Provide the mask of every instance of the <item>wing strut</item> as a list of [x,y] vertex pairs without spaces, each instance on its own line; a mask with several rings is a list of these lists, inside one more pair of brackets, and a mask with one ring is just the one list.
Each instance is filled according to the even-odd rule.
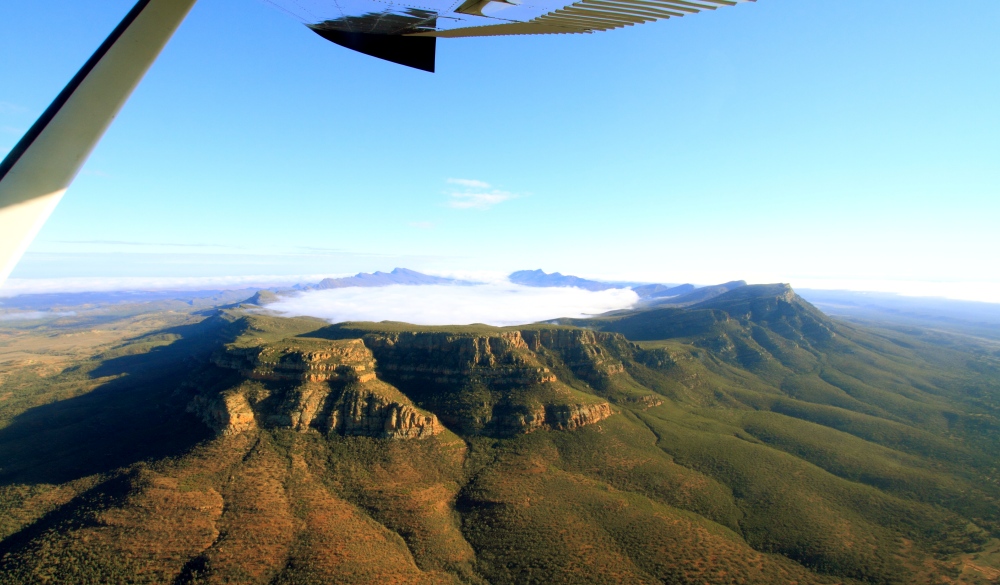
[[4,282],[56,206],[94,147],[130,95],[197,0],[140,0],[0,164],[0,286]]

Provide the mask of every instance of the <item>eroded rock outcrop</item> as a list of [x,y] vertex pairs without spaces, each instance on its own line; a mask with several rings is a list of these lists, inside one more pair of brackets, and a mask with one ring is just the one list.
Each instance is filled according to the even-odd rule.
[[[615,375],[624,371],[623,365],[598,344],[614,335],[581,330],[544,332],[529,330],[459,331],[447,332],[419,331],[358,332],[377,358],[380,375],[437,414],[446,424],[464,434],[484,434],[502,436],[527,433],[542,429],[571,430],[607,417],[611,412],[610,404],[592,395],[563,384],[549,366],[547,360],[554,359],[563,365],[562,356],[571,355],[571,368],[587,372],[592,378]],[[557,354],[544,354],[547,348],[555,349]]]
[[364,343],[379,357],[380,368],[402,379],[431,378],[442,384],[462,383],[474,377],[491,384],[528,386],[556,381],[556,376],[536,359],[519,330],[488,335],[479,335],[417,332],[387,333],[370,333],[363,336]]
[[320,425],[329,431],[349,436],[368,436],[384,438],[407,439],[423,438],[441,433],[444,429],[435,415],[421,411],[408,404],[393,400],[381,394],[363,389],[352,389],[342,393],[330,406]]
[[251,379],[271,381],[303,381],[318,382],[336,380],[365,382],[375,378],[373,356],[361,340],[341,340],[337,341],[302,338],[293,338],[272,344],[252,345],[248,347],[229,346],[213,355],[213,362],[220,367],[239,370],[241,374]]
[[592,382],[625,373],[624,364],[608,350],[608,345],[619,343],[627,343],[620,334],[597,332],[581,329],[543,329],[523,331],[523,334],[529,347],[534,351],[540,351],[544,348],[558,352],[561,358],[576,376]]
[[256,345],[232,344],[214,354],[213,363],[219,367],[237,371],[246,379],[237,386],[215,394],[202,394],[195,397],[189,408],[222,435],[231,435],[250,430],[260,425],[290,428],[295,430],[392,439],[417,439],[433,436],[445,430],[436,416],[416,408],[410,400],[393,387],[376,379],[372,354],[361,340],[330,340],[303,338],[291,338],[275,343]]
[[314,333],[323,337],[290,337],[278,340],[255,322],[241,329],[246,332],[214,354],[213,365],[240,375],[228,388],[202,391],[190,407],[221,434],[235,434],[259,427],[279,427],[301,431],[400,439],[419,439],[442,433],[445,425],[463,434],[505,436],[528,433],[541,429],[571,430],[603,420],[613,413],[610,404],[574,380],[574,387],[559,380],[552,368],[571,369],[567,376],[596,381],[620,375],[625,371],[612,346],[620,336],[583,330],[512,330],[471,328],[457,331],[357,330],[336,327]]
[[217,396],[196,396],[188,406],[188,411],[199,415],[206,424],[220,434],[226,436],[235,435],[256,428],[256,419],[252,408],[244,395],[238,392],[226,392]]
[[609,417],[613,414],[610,404],[605,402],[587,405],[572,404],[562,405],[552,405],[546,408],[546,422],[552,428],[562,430],[572,430],[582,426],[596,423]]
[[556,430],[573,430],[583,426],[596,423],[607,418],[613,414],[610,404],[606,402],[601,402],[590,404],[548,404],[529,409],[512,409],[497,416],[494,420],[497,434],[504,435],[524,434],[545,428]]

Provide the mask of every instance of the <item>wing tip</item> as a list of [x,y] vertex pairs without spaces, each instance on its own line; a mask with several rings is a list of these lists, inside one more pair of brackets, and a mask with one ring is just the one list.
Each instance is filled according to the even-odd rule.
[[314,25],[306,25],[324,39],[340,46],[384,60],[431,73],[435,72],[436,50],[436,37],[422,37],[366,33],[337,30]]

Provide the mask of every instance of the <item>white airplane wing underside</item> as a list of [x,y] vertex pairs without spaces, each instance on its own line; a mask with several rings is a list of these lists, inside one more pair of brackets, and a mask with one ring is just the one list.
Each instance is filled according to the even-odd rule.
[[576,34],[602,31],[671,18],[677,18],[757,0],[581,0],[573,3],[562,0],[417,0],[413,2],[389,2],[377,0],[266,0],[271,4],[299,19],[318,34],[337,44],[377,57],[424,70],[434,71],[435,38],[446,38],[544,34]]

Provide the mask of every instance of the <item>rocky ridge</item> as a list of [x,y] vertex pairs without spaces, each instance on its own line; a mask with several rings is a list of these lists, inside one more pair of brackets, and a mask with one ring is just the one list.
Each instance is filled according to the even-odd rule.
[[398,333],[370,333],[363,336],[364,343],[378,355],[381,368],[403,379],[432,379],[438,383],[464,383],[474,378],[498,385],[516,385],[527,386],[556,381],[556,377],[533,356],[525,339],[519,330],[488,335],[460,335],[445,333],[406,332]]
[[571,430],[601,421],[614,413],[609,403],[593,395],[580,392],[564,384],[545,363],[552,351],[567,356],[572,370],[594,380],[624,373],[624,364],[612,357],[602,345],[610,340],[624,341],[619,335],[578,330],[526,331],[499,330],[481,334],[411,331],[338,331],[341,338],[317,337],[288,337],[273,342],[257,335],[266,334],[265,317],[244,317],[255,322],[245,330],[252,331],[214,353],[211,363],[218,369],[239,374],[225,389],[204,391],[193,400],[190,408],[220,434],[233,435],[266,425],[298,430],[397,439],[413,439],[433,436],[445,430],[442,421],[460,433],[506,436],[546,429]]
[[195,397],[189,408],[220,434],[233,435],[250,430],[260,425],[286,427],[301,431],[315,430],[326,434],[359,435],[390,439],[409,439],[431,437],[445,430],[436,417],[417,408],[394,388],[376,379],[374,359],[361,340],[332,340],[293,338],[259,345],[231,344],[214,355],[211,362],[217,367],[238,372],[243,381],[216,394],[202,393]]
[[375,379],[374,359],[361,340],[347,340],[337,341],[297,338],[278,343],[247,347],[231,346],[214,354],[212,360],[217,366],[237,370],[246,377],[256,380],[318,382],[337,380],[363,383]]
[[463,434],[483,434],[504,436],[529,432],[543,428],[569,430],[600,421],[612,414],[610,403],[591,393],[572,388],[557,376],[551,366],[565,367],[582,379],[596,381],[622,374],[625,366],[610,354],[604,345],[610,341],[628,344],[620,335],[557,328],[516,330],[498,329],[477,331],[399,330],[383,330],[370,326],[359,328],[346,324],[329,328],[327,333],[335,337],[361,337],[377,358],[380,375],[438,415],[448,425]]

